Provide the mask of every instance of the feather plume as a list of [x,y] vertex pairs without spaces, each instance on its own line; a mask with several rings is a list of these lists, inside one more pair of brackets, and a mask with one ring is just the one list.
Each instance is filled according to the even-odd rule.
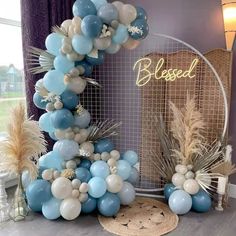
[[36,165],[33,160],[37,160],[39,157],[39,155],[46,152],[46,142],[38,126],[38,122],[26,118],[25,109],[24,105],[21,102],[18,106],[13,109],[10,117],[10,121],[8,125],[8,135],[6,139],[0,143],[0,151],[1,155],[0,160],[0,171],[8,172],[20,175],[24,169],[29,171],[31,179],[35,179],[37,176],[37,169]]

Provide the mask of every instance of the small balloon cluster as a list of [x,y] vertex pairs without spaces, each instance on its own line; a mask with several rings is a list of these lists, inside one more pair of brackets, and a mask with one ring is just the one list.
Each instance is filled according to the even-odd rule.
[[76,0],[73,6],[74,19],[66,20],[59,26],[53,27],[53,31],[45,40],[46,51],[35,48],[31,48],[32,59],[31,64],[35,67],[30,70],[34,73],[48,72],[37,82],[35,87],[36,91],[33,97],[34,104],[39,108],[48,111],[39,118],[39,125],[42,130],[48,133],[51,138],[56,141],[52,151],[39,158],[39,175],[37,180],[29,183],[27,171],[22,176],[25,187],[28,204],[33,211],[40,212],[48,219],[56,219],[61,216],[67,220],[72,220],[79,216],[80,212],[89,213],[97,209],[103,216],[113,216],[119,211],[120,205],[128,205],[135,199],[135,190],[133,186],[139,179],[139,173],[134,166],[138,161],[138,155],[133,151],[127,151],[122,155],[115,149],[110,137],[117,134],[115,130],[119,125],[108,121],[92,124],[90,113],[81,105],[79,96],[85,89],[89,83],[99,87],[99,84],[92,78],[93,66],[103,64],[105,53],[112,54],[117,53],[122,46],[128,49],[135,49],[148,33],[147,15],[144,9],[117,1],[109,4],[106,0]]

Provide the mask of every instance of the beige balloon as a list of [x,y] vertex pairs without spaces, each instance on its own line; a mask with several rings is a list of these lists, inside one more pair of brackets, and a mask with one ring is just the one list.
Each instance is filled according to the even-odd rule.
[[121,10],[124,4],[123,2],[119,1],[115,1],[111,3],[117,8],[118,12]]
[[199,190],[200,188],[200,187],[196,180],[194,179],[189,179],[185,181],[183,185],[184,190],[188,193],[192,195],[196,194]]
[[59,199],[64,199],[70,197],[72,193],[72,185],[70,180],[64,177],[60,177],[56,179],[55,179],[52,184],[51,187],[51,191],[54,197],[58,198]]
[[62,26],[66,31],[67,33],[69,29],[69,28],[72,24],[72,20],[69,19],[62,22],[64,23],[61,24],[61,28]]
[[110,175],[106,178],[107,188],[109,192],[113,193],[117,193],[121,190],[123,186],[123,182],[122,178],[118,175],[113,174],[111,175]]
[[136,40],[135,40],[130,37],[124,44],[122,44],[123,47],[127,49],[132,50],[139,46],[140,45],[140,41]]
[[107,38],[95,38],[94,41],[94,48],[100,50],[104,50],[108,48],[111,44],[111,38],[109,37],[105,37]]
[[119,17],[120,23],[125,24],[123,25],[128,25],[135,20],[137,16],[137,12],[135,7],[129,4],[126,4],[122,6],[121,10],[119,10]]
[[60,206],[60,212],[62,217],[67,220],[73,220],[79,216],[81,211],[81,205],[80,201],[76,198],[68,198],[63,200]]

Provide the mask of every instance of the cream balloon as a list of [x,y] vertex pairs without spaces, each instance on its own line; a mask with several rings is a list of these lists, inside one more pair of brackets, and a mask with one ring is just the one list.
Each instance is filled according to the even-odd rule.
[[83,141],[81,142],[83,142],[88,138],[89,134],[90,133],[88,129],[81,129],[79,133],[80,133],[81,136]]
[[65,45],[64,43],[61,49],[63,53],[67,54],[72,52],[72,48],[71,44],[66,43]]
[[76,169],[77,165],[75,161],[74,160],[70,160],[66,162],[66,168],[69,169]]
[[176,164],[175,170],[176,172],[184,175],[188,172],[186,171],[188,171],[187,166],[179,164],[177,166]]
[[183,184],[185,181],[186,180],[184,175],[183,175],[179,173],[175,173],[172,177],[172,183],[177,187],[181,187],[182,189]]
[[200,187],[196,180],[192,179],[189,179],[185,181],[183,185],[183,189],[188,193],[192,195],[193,195],[199,192]]
[[110,152],[111,159],[112,158],[116,160],[119,160],[120,158],[120,152],[116,150],[114,150]]
[[85,153],[86,153],[86,155],[90,156],[94,151],[94,145],[90,142],[84,142],[80,145],[80,149]]
[[58,198],[59,199],[64,199],[70,197],[72,193],[72,185],[70,180],[64,177],[60,177],[56,179],[55,179],[52,184],[51,187],[51,191],[54,197]]
[[63,30],[64,28],[67,33],[69,29],[69,28],[72,24],[72,20],[69,19],[64,21],[63,22],[61,25],[62,28],[63,26]]
[[101,155],[101,159],[104,161],[108,161],[110,158],[110,154],[107,152],[102,152]]
[[89,187],[87,183],[82,183],[79,188],[79,191],[82,193],[87,193],[89,189]]
[[71,38],[73,38],[74,34],[75,36],[74,27],[75,29],[74,25],[70,25],[68,29],[68,36]]
[[73,220],[79,216],[81,211],[81,205],[80,201],[76,198],[68,198],[63,200],[60,206],[60,212],[62,217],[67,220]]
[[51,169],[47,169],[43,171],[42,174],[42,179],[49,181],[52,179],[53,179],[53,170]]
[[119,1],[115,1],[111,3],[117,8],[118,12],[121,10],[124,4],[123,2]]
[[121,177],[119,175],[111,174],[113,175],[109,175],[106,179],[107,187],[108,191],[112,193],[116,193],[120,192],[120,189],[121,191],[123,185],[123,181]]
[[185,178],[188,179],[193,179],[195,175],[192,171],[188,171],[185,175]]
[[60,140],[61,139],[65,139],[65,131],[63,130],[56,129],[54,133],[56,137],[56,138]]
[[68,85],[68,89],[76,93],[76,94],[80,94],[83,93],[84,89],[85,90],[87,84],[86,80],[81,79],[83,78],[78,77],[73,79],[72,78],[72,82],[71,80]]
[[79,201],[82,203],[86,201],[87,201],[88,197],[88,194],[86,193],[80,193],[79,197]]
[[81,21],[82,21],[80,17],[76,16],[72,19],[72,24],[77,27],[80,26],[81,26]]
[[100,50],[104,50],[108,48],[111,44],[111,39],[110,37],[107,37],[103,38],[95,38],[94,41],[94,48]]
[[122,6],[121,10],[119,10],[119,17],[120,23],[125,24],[123,25],[128,25],[135,20],[137,16],[137,12],[135,7],[129,4],[126,4]]
[[139,46],[140,45],[140,41],[136,40],[135,40],[130,37],[124,44],[122,44],[123,47],[127,49],[132,50]]
[[73,189],[79,189],[80,185],[81,185],[81,181],[78,179],[73,179],[72,181],[72,185]]

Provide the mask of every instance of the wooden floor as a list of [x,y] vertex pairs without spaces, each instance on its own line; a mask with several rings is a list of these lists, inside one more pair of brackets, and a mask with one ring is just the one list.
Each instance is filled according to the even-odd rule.
[[[32,213],[26,221],[17,223],[9,222],[0,224],[0,236],[110,236],[111,234],[103,230],[96,218],[96,215],[84,216],[80,216],[77,220],[69,222],[61,219],[56,221],[48,221],[41,215]],[[180,217],[180,221],[176,230],[168,234],[171,236],[236,236],[236,199],[231,199],[230,203],[230,207],[221,213],[213,210],[208,213],[201,214],[193,213],[192,212],[184,216]],[[153,232],[153,236],[156,236],[155,232]]]

